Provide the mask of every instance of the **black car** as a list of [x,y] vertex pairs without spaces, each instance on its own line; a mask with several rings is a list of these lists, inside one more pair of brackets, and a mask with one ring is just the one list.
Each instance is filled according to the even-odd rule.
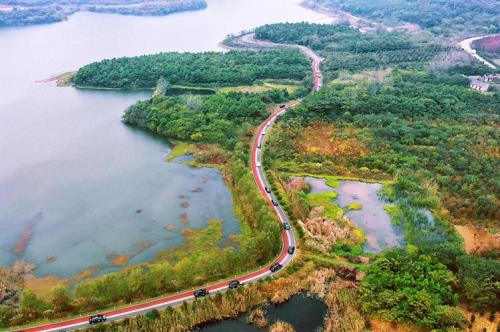
[[229,283],[228,288],[231,289],[235,289],[242,285],[242,283],[238,280],[234,280],[230,282]]
[[206,289],[199,289],[194,292],[195,299],[196,298],[204,297],[208,295],[209,295],[209,291]]
[[287,251],[289,255],[293,255],[295,251],[295,246],[289,246],[289,247]]
[[96,314],[98,315],[94,315],[89,318],[89,324],[95,324],[105,322],[107,320],[106,316],[105,316],[101,314]]
[[284,104],[283,104],[279,106],[281,107],[279,108],[283,109],[287,106]]
[[273,264],[270,268],[271,273],[272,272],[276,272],[280,270],[282,267],[283,266],[279,263],[277,263]]
[[290,224],[288,223],[283,223],[284,229],[286,230],[290,230],[291,228]]
[[273,199],[272,202],[272,203],[274,206],[278,206],[280,204],[278,202]]
[[271,189],[267,187],[265,187],[265,191],[268,193],[271,193]]

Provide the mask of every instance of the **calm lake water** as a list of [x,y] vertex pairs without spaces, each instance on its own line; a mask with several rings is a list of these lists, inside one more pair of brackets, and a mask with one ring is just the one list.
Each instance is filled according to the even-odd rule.
[[324,179],[320,179],[309,177],[305,179],[311,186],[311,193],[331,191],[335,191],[339,194],[335,201],[340,207],[345,208],[352,203],[359,203],[363,207],[359,210],[346,210],[345,214],[354,224],[364,230],[367,240],[364,247],[365,252],[377,253],[387,248],[391,247],[402,246],[404,243],[404,236],[401,228],[392,225],[389,214],[383,209],[386,204],[378,195],[383,186],[378,183],[367,183],[355,181],[339,181],[341,187],[335,188],[327,186]]
[[[133,92],[87,91],[70,88],[58,88],[52,83],[34,83],[58,73],[74,70],[87,63],[105,58],[146,54],[164,51],[196,51],[219,50],[218,44],[226,35],[267,23],[286,21],[326,21],[325,16],[301,8],[294,0],[209,0],[208,10],[182,13],[164,17],[138,17],[85,13],[79,13],[70,17],[68,21],[46,25],[0,29],[0,221],[0,265],[10,266],[19,259],[37,263],[37,275],[70,276],[87,267],[99,264],[109,265],[108,252],[134,255],[131,264],[151,259],[159,250],[181,244],[181,215],[187,213],[190,227],[205,227],[209,218],[223,219],[225,235],[239,232],[239,225],[232,212],[231,195],[218,172],[212,169],[193,169],[177,163],[163,162],[170,148],[165,141],[125,126],[120,121],[124,109],[137,100],[147,98],[150,92]],[[165,231],[166,224],[176,225],[175,231]],[[47,262],[48,256],[55,256],[55,261]],[[24,246],[18,243],[25,236]]]
[[[320,300],[316,298],[308,297],[302,294],[293,296],[288,302],[278,306],[272,305],[267,306],[268,319],[271,325],[279,320],[289,323],[294,327],[295,331],[308,332],[321,331],[324,317],[327,311],[326,305]],[[204,332],[231,332],[235,331],[250,332],[259,332],[268,331],[268,328],[259,328],[253,325],[249,325],[246,321],[246,315],[242,315],[237,319],[223,321],[201,329]]]

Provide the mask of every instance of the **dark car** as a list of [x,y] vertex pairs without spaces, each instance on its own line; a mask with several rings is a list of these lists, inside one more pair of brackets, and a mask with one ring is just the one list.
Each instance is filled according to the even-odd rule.
[[290,224],[288,223],[283,223],[284,229],[286,230],[290,230],[291,228]]
[[270,268],[271,273],[272,272],[276,272],[280,270],[282,267],[283,266],[279,263],[277,263],[273,264]]
[[206,289],[199,289],[194,292],[195,299],[196,298],[204,297],[208,295],[209,295],[209,291]]
[[293,255],[295,251],[295,246],[289,246],[289,247],[287,251],[289,255]]
[[238,280],[234,280],[230,282],[229,283],[228,288],[231,289],[235,289],[242,285],[242,283]]
[[278,206],[280,204],[278,202],[273,199],[272,202],[272,203],[274,206]]
[[267,187],[265,187],[265,191],[268,193],[271,193],[271,189]]
[[107,320],[106,316],[105,316],[101,314],[96,314],[98,315],[92,315],[89,319],[89,324],[95,324],[105,322]]
[[279,108],[283,109],[287,106],[284,104],[283,104],[279,106],[281,107]]

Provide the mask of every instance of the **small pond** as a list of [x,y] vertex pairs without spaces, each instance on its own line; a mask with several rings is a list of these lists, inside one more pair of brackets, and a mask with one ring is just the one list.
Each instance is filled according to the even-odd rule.
[[[296,331],[307,332],[312,332],[321,330],[323,324],[323,320],[327,312],[327,308],[323,301],[313,297],[309,297],[303,294],[299,294],[294,296],[287,302],[281,305],[271,305],[267,306],[268,319],[271,325],[278,320],[286,322],[292,325]],[[227,320],[199,329],[204,332],[231,332],[235,331],[250,332],[255,332],[268,331],[268,328],[259,328],[246,322],[246,314],[242,314],[238,319]]]
[[[392,224],[389,215],[383,208],[388,203],[380,198],[379,193],[382,188],[382,184],[378,183],[368,183],[356,181],[339,181],[340,185],[338,188],[333,188],[327,185],[325,179],[318,178],[306,177],[305,180],[311,185],[311,193],[334,191],[338,193],[338,197],[334,200],[337,204],[346,210],[346,216],[357,226],[363,229],[366,235],[367,241],[364,247],[365,252],[377,253],[387,248],[400,246],[404,245],[404,237],[402,229]],[[347,206],[353,203],[361,204],[361,209],[357,210],[348,210]]]

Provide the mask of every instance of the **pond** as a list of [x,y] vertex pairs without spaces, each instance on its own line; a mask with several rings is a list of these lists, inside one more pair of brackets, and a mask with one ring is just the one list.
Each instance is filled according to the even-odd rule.
[[[289,301],[281,305],[270,305],[266,307],[270,324],[271,325],[279,320],[289,323],[294,327],[295,331],[308,332],[321,331],[323,321],[327,311],[327,307],[322,300],[313,297],[309,297],[303,294],[294,295]],[[236,319],[224,321],[199,329],[204,332],[231,332],[235,331],[250,332],[255,332],[268,331],[268,328],[259,328],[253,325],[246,324],[246,314]]]
[[[326,185],[326,179],[307,177],[305,179],[310,185],[312,193],[319,192],[334,191],[338,193],[335,202],[346,211],[345,214],[355,225],[363,229],[367,240],[364,246],[364,252],[378,253],[387,248],[404,246],[404,235],[402,229],[392,224],[388,213],[383,209],[388,203],[381,199],[379,194],[383,184],[377,183],[368,183],[356,181],[338,181],[340,185],[337,189]],[[357,210],[349,210],[347,206],[354,203],[361,204],[361,209]]]

